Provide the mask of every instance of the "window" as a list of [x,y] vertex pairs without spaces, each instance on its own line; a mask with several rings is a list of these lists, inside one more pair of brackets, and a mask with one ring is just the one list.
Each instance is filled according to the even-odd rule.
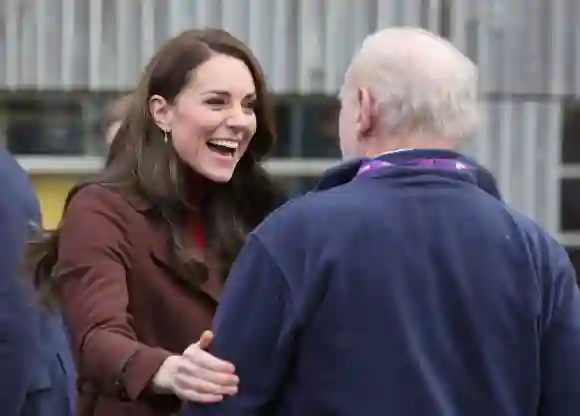
[[9,149],[13,152],[19,154],[80,154],[84,153],[82,125],[79,123],[82,118],[82,107],[77,99],[65,99],[55,96],[44,97],[38,94],[27,96],[16,95],[2,98],[0,105],[4,120],[4,129]]
[[277,141],[273,150],[272,157],[290,157],[291,151],[292,118],[292,112],[293,108],[291,104],[283,100],[277,100],[275,103],[274,113],[275,111],[275,119],[277,130]]
[[[103,133],[100,129],[104,108],[109,101],[123,94],[124,92],[101,93],[89,92],[6,92],[0,92],[0,129],[5,133],[10,150],[16,154],[71,155],[94,155],[103,154],[105,150]],[[321,97],[283,97],[276,97],[274,110],[277,128],[278,139],[272,157],[279,158],[339,158],[339,152],[337,127],[338,103],[335,98]]]
[[290,198],[302,195],[311,190],[316,186],[319,180],[318,176],[314,177],[310,176],[295,176],[291,177],[279,177],[277,178],[283,189],[285,189],[287,196]]
[[576,279],[579,284],[580,282],[580,248],[570,247],[566,247],[567,252],[574,267],[576,271]]
[[275,108],[278,131],[278,141],[274,155],[275,157],[308,158],[338,158],[340,154],[338,142],[337,120],[339,108],[339,103],[335,98],[317,96],[311,97],[305,96],[303,97],[279,97]]
[[338,131],[338,115],[340,108],[339,103],[334,99],[325,97],[316,99],[311,102],[305,102],[302,108],[304,125],[301,137],[300,156],[312,158],[340,158]]
[[564,102],[563,109],[562,132],[562,163],[567,164],[580,163],[580,100],[568,100]]
[[6,138],[9,150],[18,155],[94,155],[103,154],[105,150],[103,135],[100,129],[100,124],[103,110],[110,99],[117,97],[120,93],[54,92],[0,92],[0,127]]
[[561,152],[562,174],[560,180],[560,231],[568,245],[567,250],[578,276],[580,276],[580,99],[565,99],[562,108],[562,137]]
[[576,179],[561,179],[561,193],[560,216],[560,230],[564,232],[580,232],[580,178]]
[[[110,101],[120,96],[123,92],[104,93],[84,92],[0,92],[0,128],[6,132],[8,147],[16,155],[68,156],[100,156],[106,153],[104,134],[101,128],[103,112]],[[275,110],[278,140],[269,161],[277,165],[272,174],[280,178],[290,196],[296,196],[313,188],[323,171],[338,162],[340,155],[337,136],[337,118],[339,106],[335,98],[321,97],[276,97]]]

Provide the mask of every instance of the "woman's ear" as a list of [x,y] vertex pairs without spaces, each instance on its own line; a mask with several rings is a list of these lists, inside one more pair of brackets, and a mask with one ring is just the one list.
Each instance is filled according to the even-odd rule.
[[152,95],[149,99],[148,105],[150,113],[155,122],[160,129],[165,132],[170,131],[171,121],[172,121],[173,113],[171,105],[168,103],[166,99],[159,95]]

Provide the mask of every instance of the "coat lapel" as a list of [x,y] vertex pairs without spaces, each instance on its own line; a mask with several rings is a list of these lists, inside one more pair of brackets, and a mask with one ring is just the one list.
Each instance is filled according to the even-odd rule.
[[198,290],[204,293],[216,302],[219,300],[223,285],[217,265],[217,260],[214,260],[211,255],[204,254],[204,258],[201,259],[208,267],[193,271],[187,268],[179,262],[174,254],[170,249],[168,228],[166,224],[154,218],[152,214],[150,204],[138,197],[132,197],[129,201],[133,207],[147,217],[147,221],[149,228],[147,235],[147,245],[151,255],[155,262],[165,269],[169,273],[193,289]]
[[222,285],[217,273],[216,267],[212,267],[215,263],[208,260],[207,256],[201,259],[208,267],[197,270],[191,270],[182,265],[177,259],[170,249],[168,238],[168,232],[164,224],[158,223],[152,225],[148,243],[151,255],[158,264],[162,266],[165,270],[190,287],[199,290],[207,295],[215,301],[219,301]]
[[[410,149],[384,154],[376,158],[387,161],[394,164],[404,163],[414,159],[431,158],[451,158],[464,162],[476,168],[469,172],[473,175],[477,186],[500,201],[502,198],[495,179],[492,173],[473,159],[455,151],[446,149]],[[350,181],[356,176],[359,168],[364,159],[360,158],[344,162],[327,170],[313,191],[319,191],[329,189],[341,185]]]

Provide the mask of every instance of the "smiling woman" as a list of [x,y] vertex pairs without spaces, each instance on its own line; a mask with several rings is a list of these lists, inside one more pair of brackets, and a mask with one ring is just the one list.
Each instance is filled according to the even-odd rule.
[[194,82],[177,95],[172,105],[162,96],[154,93],[149,100],[151,113],[157,125],[172,142],[173,147],[182,160],[198,173],[216,182],[228,182],[232,177],[235,167],[245,153],[256,131],[256,91],[252,74],[244,61],[226,54],[212,52],[207,60],[198,67],[193,77]]
[[30,243],[27,259],[39,291],[47,303],[60,302],[69,328],[80,377],[82,414],[100,415],[158,416],[175,414],[182,399],[204,402],[215,402],[236,391],[238,382],[233,366],[210,355],[201,348],[211,340],[210,335],[195,343],[209,327],[228,271],[247,236],[283,199],[260,163],[274,142],[273,110],[270,104],[261,68],[245,45],[223,30],[186,31],[164,45],[147,66],[112,145],[104,170],[94,178],[77,186],[69,193],[61,226],[49,238]]

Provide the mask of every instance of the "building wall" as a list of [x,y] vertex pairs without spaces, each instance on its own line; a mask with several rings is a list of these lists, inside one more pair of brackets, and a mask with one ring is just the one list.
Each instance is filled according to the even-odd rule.
[[336,93],[352,54],[367,34],[391,25],[408,25],[421,26],[446,36],[478,62],[482,70],[482,91],[515,94],[567,94],[580,92],[580,77],[578,73],[580,30],[576,22],[580,12],[580,2],[574,0],[229,0],[2,0],[0,8],[0,84],[8,88],[75,89],[131,89],[141,70],[156,49],[169,37],[189,28],[212,27],[225,28],[249,44],[263,65],[275,92],[310,93],[315,92]]
[[580,93],[580,25],[575,24],[580,12],[579,0],[209,0],[3,0],[0,4],[0,89],[14,91],[25,89],[69,91],[102,91],[131,90],[144,65],[158,47],[171,36],[191,27],[223,27],[248,43],[262,63],[274,93],[304,96],[314,94],[335,95],[352,54],[367,34],[390,25],[422,26],[447,37],[481,67],[481,87],[484,95],[482,128],[466,147],[466,151],[476,156],[498,176],[503,193],[508,201],[546,226],[552,232],[580,246],[580,235],[560,233],[560,181],[563,175],[574,181],[580,178],[580,170],[574,161],[564,166],[561,162],[561,131],[566,99]]

